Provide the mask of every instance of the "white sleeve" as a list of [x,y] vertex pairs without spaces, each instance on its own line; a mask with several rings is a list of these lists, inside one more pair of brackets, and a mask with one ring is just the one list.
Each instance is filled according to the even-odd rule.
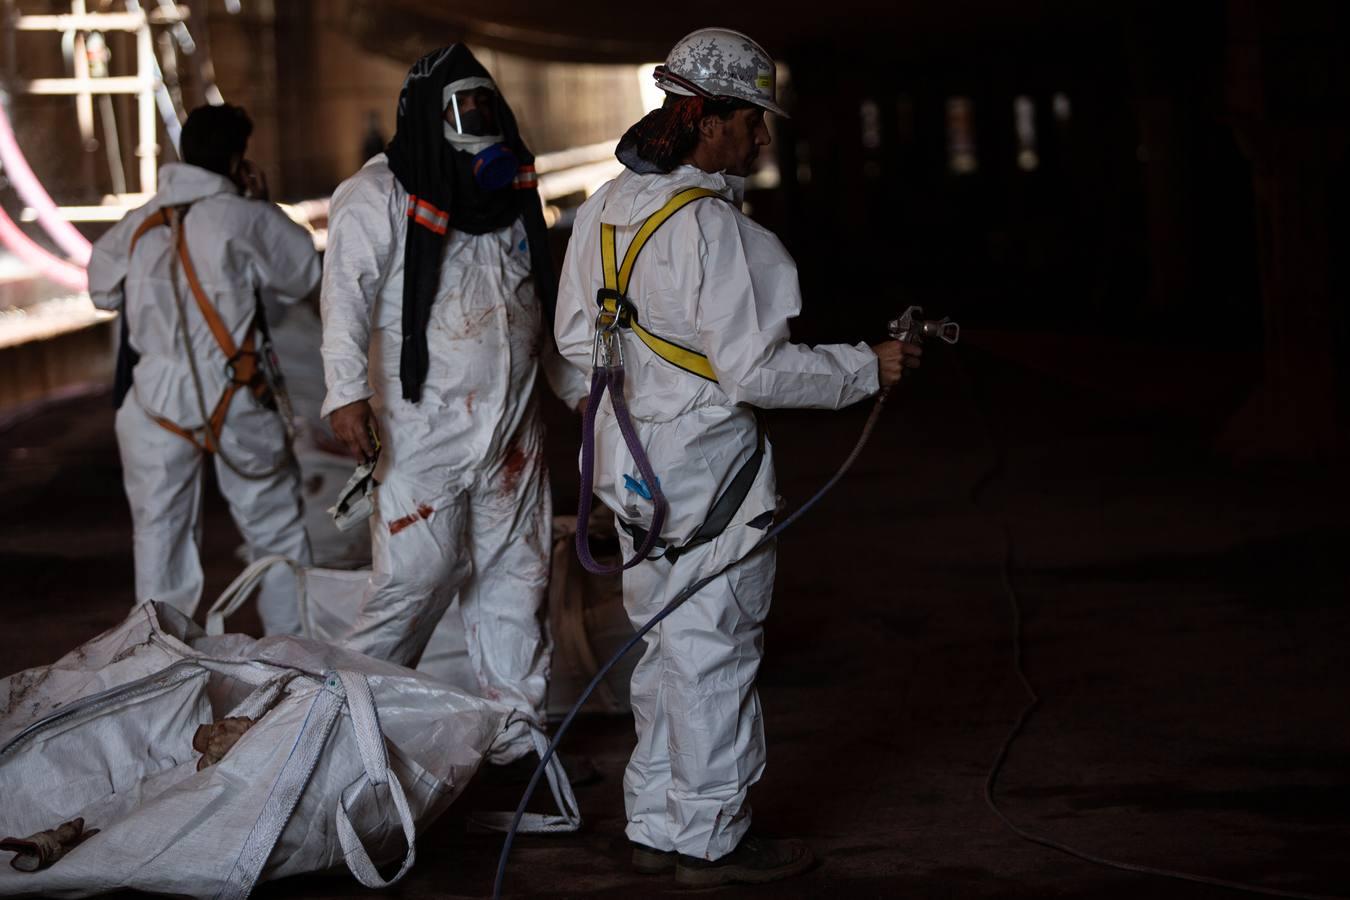
[[290,219],[277,205],[262,201],[251,201],[263,207],[251,220],[255,223],[254,244],[251,248],[250,261],[260,291],[265,299],[285,304],[295,302],[308,296],[318,284],[321,270],[319,258],[309,230]]
[[541,356],[541,362],[546,379],[553,393],[570,409],[575,409],[582,398],[588,396],[590,385],[584,370],[578,368],[565,358],[554,345],[554,341],[545,338]]
[[132,223],[138,224],[146,217],[136,210],[124,217],[122,221],[106,232],[93,245],[90,259],[87,265],[88,287],[90,298],[96,308],[107,310],[116,310],[122,308],[124,301],[124,286],[128,271],[131,236],[134,232]]
[[561,274],[555,314],[554,330],[559,354],[575,374],[576,383],[582,385],[582,395],[588,392],[592,358],[595,303],[591,269],[597,265],[591,251],[592,235],[597,229],[593,224],[592,210],[600,210],[599,191],[578,212],[568,245]]
[[733,401],[768,408],[843,408],[879,391],[877,358],[866,344],[809,346],[789,341],[789,321],[800,313],[801,298],[795,263],[775,236],[721,202],[696,203],[696,218],[688,226],[698,228],[699,261],[702,275],[691,282],[699,285],[694,308],[689,311],[720,385]]
[[332,200],[327,245],[323,269],[320,308],[323,328],[322,353],[327,393],[320,414],[325,417],[338,408],[373,395],[368,379],[368,350],[371,327],[371,313],[383,281],[395,237],[389,211],[389,197],[367,181],[359,177],[341,185]]

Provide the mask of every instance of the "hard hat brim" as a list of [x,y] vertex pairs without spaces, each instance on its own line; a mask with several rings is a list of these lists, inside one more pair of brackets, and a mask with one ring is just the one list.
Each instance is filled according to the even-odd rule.
[[[775,102],[761,98],[751,98],[725,94],[723,95],[704,95],[716,99],[723,98],[747,103],[765,110],[785,119],[790,119],[791,115],[782,107]],[[682,97],[699,96],[695,92],[673,83],[667,82],[658,84],[665,93]]]
[[787,119],[791,118],[790,114],[784,109],[776,103],[769,101],[764,101],[750,101],[755,105],[768,111],[773,113],[777,116]]

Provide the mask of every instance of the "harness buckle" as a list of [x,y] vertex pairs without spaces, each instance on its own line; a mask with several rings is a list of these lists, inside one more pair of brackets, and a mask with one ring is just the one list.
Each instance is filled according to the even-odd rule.
[[635,308],[629,299],[617,290],[606,288],[602,288],[597,291],[597,303],[599,307],[599,312],[597,316],[597,327],[610,331],[616,331],[621,328],[629,327],[634,317]]
[[[225,371],[229,381],[241,387],[253,386],[258,380],[260,373],[258,362],[260,358],[256,350],[241,349],[232,357],[226,360]],[[241,378],[238,370],[242,367],[247,370],[251,369],[251,374],[246,378]],[[251,366],[245,364],[251,362]]]
[[224,368],[229,384],[236,388],[242,388],[250,391],[261,406],[268,409],[277,410],[276,395],[267,379],[266,374],[261,364],[263,356],[255,349],[240,349],[235,355],[227,360]]

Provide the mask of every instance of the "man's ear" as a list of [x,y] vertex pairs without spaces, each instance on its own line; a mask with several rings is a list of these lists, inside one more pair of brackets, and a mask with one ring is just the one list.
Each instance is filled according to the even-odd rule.
[[720,132],[721,127],[725,124],[718,115],[705,115],[700,119],[698,127],[700,135],[703,139],[708,140],[716,138]]

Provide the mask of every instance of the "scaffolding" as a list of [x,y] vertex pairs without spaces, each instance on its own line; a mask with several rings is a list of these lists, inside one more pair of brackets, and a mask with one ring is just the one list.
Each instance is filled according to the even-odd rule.
[[[46,339],[80,331],[109,317],[93,308],[85,294],[91,245],[72,223],[113,222],[148,200],[157,189],[161,119],[169,142],[176,151],[183,116],[175,44],[189,58],[198,48],[186,26],[191,10],[204,21],[204,0],[180,4],[167,0],[116,0],[119,11],[110,10],[115,0],[93,2],[70,0],[68,14],[24,14],[16,0],[0,0],[0,38],[7,53],[0,94],[0,164],[8,186],[21,200],[20,221],[38,223],[56,249],[34,240],[0,207],[0,283],[0,351],[8,354],[5,367],[15,372],[24,368],[8,365],[15,347],[44,345]],[[111,190],[98,205],[62,205],[55,202],[24,156],[9,116],[10,97],[74,98],[79,138],[86,154],[96,151],[95,112],[100,113]],[[27,73],[20,67],[21,34],[46,34],[61,41],[65,77],[34,77],[32,59]],[[21,386],[17,381],[3,387],[1,401],[43,393],[40,385],[59,380],[70,367],[38,353],[37,373]],[[135,175],[125,170],[115,97],[134,97]],[[207,52],[195,56],[198,80],[208,101],[221,103]],[[108,35],[121,32],[133,36],[127,57],[131,64],[115,75]],[[104,362],[102,353],[92,353],[78,350],[88,378]],[[38,39],[22,43],[26,54],[40,45]],[[94,159],[88,156],[88,179],[95,177]],[[60,371],[45,371],[48,362]]]
[[[70,0],[70,13],[37,15],[21,13],[15,0],[5,0],[3,22],[8,57],[7,90],[14,95],[75,96],[79,132],[87,147],[93,143],[95,100],[99,105],[113,191],[99,206],[57,206],[60,216],[68,221],[116,221],[129,209],[144,203],[156,190],[160,154],[157,119],[161,121],[170,143],[176,148],[184,112],[178,80],[178,51],[194,61],[202,92],[208,103],[223,104],[208,54],[198,52],[200,45],[187,26],[195,8],[199,18],[204,14],[204,3],[176,3],[171,0],[148,0],[144,9],[140,0],[123,0],[124,12],[88,12],[86,0]],[[18,69],[17,36],[25,31],[59,35],[69,57],[72,76],[57,78],[25,78]],[[136,127],[137,191],[129,191],[122,161],[112,97],[131,94],[136,100]],[[135,74],[114,76],[108,72],[108,47],[103,34],[121,31],[135,36]],[[32,209],[24,210],[23,221],[32,221],[37,217]],[[160,28],[157,53],[153,26]]]
[[[86,12],[84,0],[72,0],[70,14],[46,15],[23,15],[10,4],[6,24],[11,72],[8,89],[15,94],[76,96],[81,130],[87,137],[92,131],[94,98],[126,94],[137,97],[137,124],[138,194],[129,194],[123,189],[109,198],[113,202],[97,207],[57,206],[62,216],[71,221],[114,220],[156,190],[159,149],[157,139],[156,91],[159,86],[150,15],[140,8],[123,12]],[[17,71],[16,37],[19,32],[47,32],[74,40],[74,77],[59,78],[22,78]],[[91,75],[87,50],[89,35],[113,31],[134,33],[136,40],[136,74],[131,76]],[[186,19],[188,10],[172,6],[172,11],[161,8],[155,11],[165,24]]]

